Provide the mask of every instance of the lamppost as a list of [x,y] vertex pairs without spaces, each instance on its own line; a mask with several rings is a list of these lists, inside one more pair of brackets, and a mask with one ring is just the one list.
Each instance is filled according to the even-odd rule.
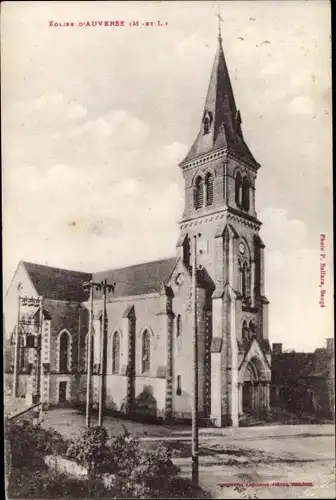
[[89,290],[90,294],[89,301],[89,323],[88,342],[87,365],[87,386],[86,409],[86,427],[90,426],[91,379],[92,367],[92,342],[93,324],[92,326],[93,318],[93,290],[103,291],[103,313],[101,333],[100,344],[100,373],[99,396],[98,419],[98,425],[102,427],[103,419],[104,395],[105,356],[106,331],[107,323],[106,305],[107,297],[107,292],[114,292],[115,288],[115,284],[108,284],[106,278],[101,282],[95,282],[91,281],[83,284],[85,290]]
[[40,388],[41,372],[41,343],[43,323],[43,297],[36,298],[34,297],[20,296],[21,287],[19,284],[18,289],[18,312],[15,336],[14,366],[13,381],[13,397],[17,397],[18,389],[19,353],[20,344],[19,341],[20,339],[19,334],[21,327],[25,325],[29,327],[34,325],[34,320],[27,320],[21,319],[21,306],[35,307],[39,307],[39,314],[38,331],[34,334],[31,332],[26,333],[24,337],[24,344],[21,348],[35,348],[37,356],[36,357],[36,398],[40,398],[41,394]]

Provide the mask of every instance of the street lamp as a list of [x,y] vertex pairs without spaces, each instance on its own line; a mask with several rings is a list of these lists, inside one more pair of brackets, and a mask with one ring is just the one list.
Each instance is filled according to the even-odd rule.
[[21,296],[20,293],[23,285],[19,284],[17,289],[18,293],[18,312],[15,336],[14,366],[13,381],[13,397],[17,397],[18,389],[19,353],[20,344],[19,343],[19,331],[22,326],[30,326],[34,324],[33,320],[27,320],[21,319],[21,306],[35,307],[39,307],[39,320],[38,331],[35,335],[30,332],[25,336],[25,343],[23,348],[34,348],[37,350],[36,363],[36,397],[40,399],[41,393],[40,387],[41,379],[41,342],[42,334],[43,312],[43,297],[36,298],[34,297]]

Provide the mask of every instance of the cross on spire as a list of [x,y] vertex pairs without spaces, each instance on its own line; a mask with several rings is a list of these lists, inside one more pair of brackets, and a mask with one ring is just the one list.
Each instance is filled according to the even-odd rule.
[[222,38],[221,35],[221,22],[224,22],[220,14],[220,6],[218,3],[218,12],[215,14],[218,19],[218,38],[221,43]]

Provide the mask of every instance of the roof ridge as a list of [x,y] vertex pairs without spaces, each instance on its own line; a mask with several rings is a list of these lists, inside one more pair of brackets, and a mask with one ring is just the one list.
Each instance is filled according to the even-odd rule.
[[29,261],[21,260],[22,264],[26,265],[27,264],[29,265],[41,267],[49,269],[59,270],[63,271],[80,273],[85,274],[92,274],[92,272],[77,270],[54,266],[43,264],[38,263]]
[[104,272],[120,271],[121,270],[125,269],[129,269],[133,267],[143,266],[156,263],[163,262],[174,259],[177,260],[176,256],[172,256],[166,258],[148,261],[142,262],[121,267],[115,268],[104,269],[100,271],[95,271],[91,273],[94,274],[100,274]]

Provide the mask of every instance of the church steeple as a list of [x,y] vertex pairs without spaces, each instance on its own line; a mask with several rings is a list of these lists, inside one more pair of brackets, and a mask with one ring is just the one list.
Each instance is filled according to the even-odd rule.
[[241,157],[256,163],[244,140],[241,128],[241,120],[240,111],[237,109],[227,66],[223,50],[221,33],[219,25],[218,43],[218,47],[213,66],[211,75],[199,132],[197,137],[188,154],[182,163],[189,161],[199,156],[210,152],[210,151],[224,148],[237,154]]

